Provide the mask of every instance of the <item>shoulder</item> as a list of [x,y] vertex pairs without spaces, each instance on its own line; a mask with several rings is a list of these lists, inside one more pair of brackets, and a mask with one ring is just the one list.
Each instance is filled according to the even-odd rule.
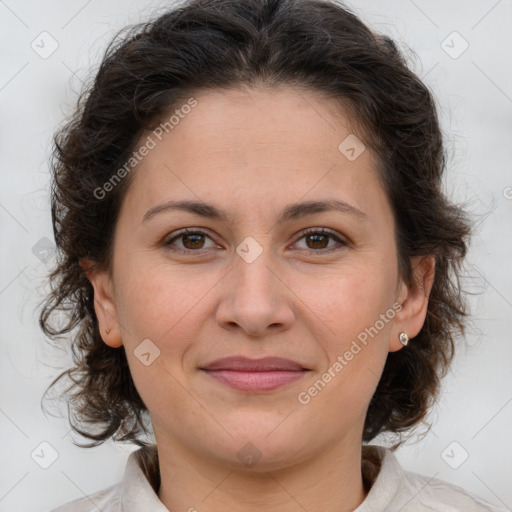
[[505,510],[462,488],[437,478],[427,476],[403,469],[393,451],[382,446],[374,445],[366,445],[363,450],[364,463],[363,468],[367,481],[372,483],[367,497],[356,512],[372,512],[383,510],[389,512],[501,512]]
[[404,492],[406,490],[409,501],[407,510],[437,510],[445,512],[455,512],[459,511],[470,512],[500,512],[504,510],[465,489],[440,479],[429,477],[405,470],[403,473]]
[[88,495],[65,504],[51,511],[52,512],[121,512],[150,510],[155,511],[168,511],[159,500],[155,490],[160,485],[157,477],[158,463],[156,446],[148,446],[134,451],[128,456],[122,480],[118,483],[93,494]]
[[100,510],[103,512],[121,512],[121,500],[122,486],[120,483],[85,497],[74,500],[57,508],[52,510],[51,512],[96,512]]

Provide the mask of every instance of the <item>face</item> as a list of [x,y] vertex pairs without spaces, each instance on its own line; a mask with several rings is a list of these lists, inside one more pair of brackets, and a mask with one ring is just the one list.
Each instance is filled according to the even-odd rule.
[[[245,449],[263,455],[259,469],[268,470],[303,460],[332,446],[360,446],[366,410],[380,378],[388,352],[402,349],[397,337],[401,330],[416,336],[424,320],[429,282],[419,291],[408,287],[399,279],[392,210],[376,172],[377,157],[367,148],[361,152],[347,118],[332,115],[334,104],[316,95],[285,87],[273,90],[263,89],[203,92],[194,96],[198,104],[160,139],[147,132],[157,143],[138,165],[123,201],[116,227],[111,270],[90,275],[95,290],[96,310],[105,342],[114,347],[124,346],[135,385],[150,412],[158,442],[168,442],[226,465],[239,466]],[[211,362],[234,355],[248,358],[281,357],[296,363],[303,370],[254,373],[204,371]],[[174,204],[188,200],[188,209]],[[211,205],[191,208],[191,202]]]

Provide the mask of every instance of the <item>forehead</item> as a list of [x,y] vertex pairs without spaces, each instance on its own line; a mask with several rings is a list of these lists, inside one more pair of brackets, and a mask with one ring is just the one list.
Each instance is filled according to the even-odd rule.
[[[375,171],[376,159],[353,132],[349,120],[334,101],[294,87],[283,86],[276,89],[271,88],[202,91],[193,95],[195,107],[181,109],[178,104],[153,132],[146,132],[141,139],[142,143],[153,140],[152,148],[137,167],[126,198],[135,207],[143,203],[148,208],[165,199],[187,198],[213,201],[217,198],[225,207],[246,204],[248,198],[264,204],[274,199],[278,201],[295,202],[302,198],[310,200],[315,195],[336,195],[343,199],[352,199],[360,209],[377,206],[375,195],[383,194]],[[343,152],[348,144],[355,146],[356,151],[361,153],[354,159]],[[194,104],[185,100],[183,104]]]

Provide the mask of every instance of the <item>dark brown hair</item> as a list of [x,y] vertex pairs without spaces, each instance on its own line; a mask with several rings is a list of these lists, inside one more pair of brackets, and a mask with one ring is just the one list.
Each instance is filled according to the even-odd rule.
[[[370,404],[364,427],[363,441],[368,442],[381,432],[404,432],[421,422],[439,394],[440,378],[446,374],[453,357],[456,338],[464,333],[466,305],[458,282],[470,232],[468,219],[461,208],[451,203],[442,191],[442,176],[447,163],[436,108],[431,92],[409,68],[401,52],[390,38],[373,32],[342,4],[321,0],[193,0],[179,4],[156,19],[119,33],[109,46],[97,74],[81,96],[73,116],[55,136],[52,163],[52,217],[59,263],[51,275],[52,291],[45,301],[40,318],[41,329],[51,338],[71,337],[74,366],[60,375],[49,388],[65,376],[70,379],[66,391],[74,430],[97,444],[111,438],[142,444],[147,410],[134,385],[123,348],[110,348],[101,338],[93,305],[93,289],[78,261],[88,257],[104,268],[110,268],[112,234],[122,200],[130,181],[127,177],[101,198],[95,194],[130,157],[144,129],[152,128],[195,91],[263,85],[270,86],[289,85],[332,98],[349,113],[365,144],[375,152],[379,161],[379,173],[394,211],[400,275],[409,284],[414,283],[410,257],[417,255],[432,255],[436,257],[435,278],[423,329],[405,349],[388,354],[384,371]],[[53,318],[58,311],[65,311],[64,324],[57,326]]]

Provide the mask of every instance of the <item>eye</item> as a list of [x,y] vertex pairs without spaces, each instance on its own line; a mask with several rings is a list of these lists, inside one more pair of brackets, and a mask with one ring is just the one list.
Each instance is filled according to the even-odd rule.
[[[214,243],[209,247],[205,247],[205,240],[210,239],[213,243],[213,240],[204,232],[197,230],[192,230],[187,228],[187,229],[182,230],[176,234],[171,238],[164,241],[163,245],[179,252],[196,252],[203,249],[210,249],[215,247],[218,245]],[[176,241],[180,241],[182,247],[178,247],[173,243]]]
[[[334,232],[325,228],[309,228],[302,233],[303,234],[299,240],[306,239],[306,250],[313,250],[316,252],[323,252],[321,251],[329,252],[338,248],[349,245],[344,241]],[[337,248],[336,245],[329,247],[329,242],[331,241],[339,242]]]

